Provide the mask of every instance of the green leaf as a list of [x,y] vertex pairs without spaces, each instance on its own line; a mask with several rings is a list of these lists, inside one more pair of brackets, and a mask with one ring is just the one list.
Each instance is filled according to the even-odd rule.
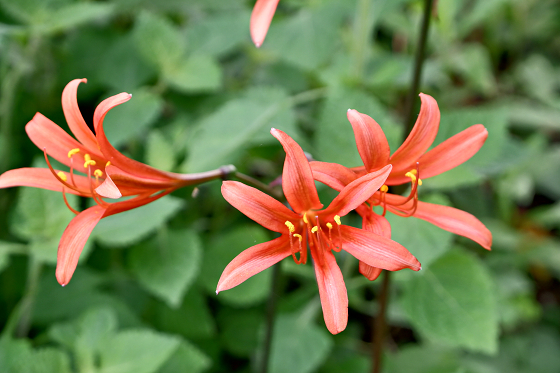
[[40,28],[44,29],[48,32],[54,33],[76,27],[82,24],[100,19],[106,19],[110,17],[114,11],[115,8],[113,4],[107,3],[81,2],[70,4],[50,13],[48,18],[44,20]]
[[139,88],[131,92],[132,96],[131,100],[112,109],[106,116],[104,120],[104,129],[107,136],[113,146],[117,147],[122,144],[145,133],[148,127],[153,124],[159,116],[163,106],[163,99],[146,88]]
[[176,308],[180,305],[184,295],[198,274],[200,268],[202,251],[200,240],[194,231],[185,230],[175,232],[171,231],[160,234],[153,240],[142,244],[132,250],[129,257],[129,265],[142,286],[155,295],[163,300],[171,307]]
[[14,340],[7,338],[0,339],[0,371],[12,373],[49,373],[53,372],[62,373],[70,373],[70,361],[67,355],[62,351],[51,347],[36,349],[32,349],[30,342],[26,339]]
[[386,367],[387,367],[386,373],[416,372],[414,373],[442,373],[459,372],[460,363],[456,352],[436,346],[415,346],[411,347],[406,347],[400,350],[397,354],[388,356]]
[[212,364],[211,359],[193,345],[186,341],[182,340],[175,352],[170,358],[157,372],[160,373],[172,373],[181,372],[198,373],[207,370]]
[[201,172],[220,167],[225,164],[234,163],[240,156],[254,137],[258,137],[269,132],[272,121],[279,115],[285,112],[284,103],[273,100],[278,97],[278,93],[269,93],[270,97],[235,99],[228,102],[212,114],[203,119],[198,123],[191,139],[188,158],[183,168],[183,172]]
[[234,313],[231,309],[227,308],[223,312],[219,314],[220,330],[220,339],[226,350],[238,357],[250,357],[258,347],[259,343],[259,329],[264,320],[264,316],[260,310],[242,310]]
[[320,327],[303,319],[290,315],[283,315],[278,317],[274,325],[274,328],[269,365],[269,372],[274,373],[290,373],[294,372],[305,373],[314,372],[327,357],[332,347],[332,339],[324,327]]
[[117,247],[129,245],[140,240],[162,225],[180,210],[184,205],[184,201],[178,197],[167,196],[141,207],[102,219],[97,225],[91,235],[104,245]]
[[146,11],[142,11],[136,21],[133,33],[137,48],[144,59],[162,71],[171,71],[175,69],[179,66],[186,49],[186,42],[182,36],[172,23],[167,19]]
[[317,127],[316,138],[317,160],[339,163],[347,167],[353,167],[363,165],[358,152],[352,127],[346,115],[348,109],[354,109],[373,118],[380,125],[388,139],[390,146],[393,152],[400,144],[401,128],[388,114],[385,108],[374,98],[360,91],[342,88],[334,88],[328,95],[320,114],[320,118]]
[[229,262],[237,255],[246,249],[252,246],[269,240],[263,228],[253,225],[225,233],[213,239],[209,244],[205,253],[200,278],[202,283],[209,293],[216,297],[219,300],[235,306],[249,306],[261,302],[266,298],[270,291],[270,271],[266,270],[250,278],[241,284],[234,288],[215,295],[216,287],[221,274]]
[[160,130],[152,130],[148,136],[146,147],[146,163],[153,167],[161,170],[170,171],[172,170],[175,164],[175,155],[173,145],[164,135]]
[[448,346],[455,346],[491,354],[497,352],[498,324],[497,308],[495,302],[493,283],[484,266],[472,255],[460,250],[452,250],[432,264],[431,268],[422,271],[419,275],[409,281],[402,299],[402,304],[413,326],[429,339]]
[[163,72],[163,77],[171,86],[180,91],[186,93],[217,90],[221,86],[222,76],[221,67],[215,59],[206,55],[192,55],[181,61],[175,66],[166,67]]
[[146,329],[144,330],[132,330],[120,332],[106,342],[100,349],[100,366],[99,373],[150,373],[157,372],[170,357],[175,353],[181,342],[179,338],[169,335],[158,333]]

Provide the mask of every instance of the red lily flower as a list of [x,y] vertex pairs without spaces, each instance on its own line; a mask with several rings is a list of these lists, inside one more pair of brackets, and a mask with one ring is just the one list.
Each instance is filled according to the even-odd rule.
[[[77,215],[70,223],[62,235],[58,250],[56,276],[59,283],[64,286],[69,282],[76,268],[80,254],[91,232],[100,219],[144,205],[165,196],[178,188],[199,183],[220,177],[226,170],[217,170],[196,174],[178,174],[161,171],[126,157],[115,149],[106,138],[103,127],[103,121],[106,114],[110,109],[129,100],[132,95],[123,93],[107,98],[99,104],[94,113],[94,123],[95,135],[86,124],[79,109],[77,101],[77,87],[82,82],[87,82],[87,79],[77,79],[70,82],[65,88],[62,95],[62,107],[69,126],[77,140],[68,135],[63,129],[38,112],[26,126],[26,132],[35,145],[44,151],[49,168],[24,168],[7,171],[0,176],[0,188],[19,186],[30,186],[62,192],[66,206]],[[93,199],[97,204],[81,212],[76,211],[68,203],[65,196],[66,192]],[[51,165],[48,156],[52,157],[70,168],[69,172],[55,170]],[[119,198],[123,196],[134,197],[127,200],[113,203],[106,202],[103,198]],[[81,171],[88,176],[76,175],[74,171]]]
[[[427,221],[443,229],[468,238],[478,243],[486,249],[490,250],[492,242],[491,232],[474,216],[466,212],[450,207],[422,202],[418,200],[418,186],[422,184],[422,180],[440,174],[457,166],[471,158],[482,146],[488,135],[486,128],[480,124],[474,125],[448,139],[427,152],[436,137],[440,120],[440,112],[436,102],[431,96],[420,93],[422,103],[420,113],[412,131],[403,144],[390,157],[390,149],[382,129],[372,118],[355,110],[348,110],[347,116],[353,128],[359,153],[365,166],[349,169],[337,164],[318,162],[311,162],[314,178],[337,190],[341,190],[347,185],[363,175],[376,171],[388,164],[392,164],[393,168],[384,185],[363,205],[356,210],[363,218],[363,228],[386,237],[391,237],[390,225],[384,216],[387,210],[403,217],[413,216]],[[411,182],[411,191],[408,197],[388,193],[388,185],[398,185]],[[373,268],[365,263],[360,263],[360,272],[372,281],[382,272],[379,268]],[[371,208],[380,204],[383,208],[383,215],[377,215]]]
[[279,0],[257,0],[252,12],[250,24],[251,36],[254,43],[257,48],[261,46],[265,38],[269,28],[272,19],[276,10]]
[[383,184],[391,169],[390,165],[356,179],[345,187],[326,209],[320,210],[323,206],[319,200],[313,178],[311,169],[302,149],[293,139],[280,130],[272,129],[270,133],[280,141],[286,153],[282,179],[282,184],[285,195],[293,211],[271,197],[256,189],[234,181],[223,181],[222,194],[228,202],[247,216],[268,229],[281,234],[279,238],[248,248],[236,257],[224,270],[217,286],[217,293],[234,287],[256,274],[291,255],[296,263],[306,263],[308,245],[313,259],[325,322],[330,333],[336,334],[345,329],[348,316],[348,300],[343,278],[332,251],[345,250],[368,265],[394,271],[406,268],[421,270],[420,263],[401,245],[387,238],[359,229],[341,224],[341,218],[364,202]]

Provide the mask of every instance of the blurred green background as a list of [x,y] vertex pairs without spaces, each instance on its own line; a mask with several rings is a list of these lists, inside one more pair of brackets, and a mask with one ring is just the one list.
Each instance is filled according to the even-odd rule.
[[[345,110],[352,108],[372,116],[385,130],[393,152],[400,143],[423,2],[412,0],[281,0],[264,45],[256,50],[249,38],[249,19],[254,0],[172,0],[161,2],[142,0],[79,1],[65,0],[0,0],[0,172],[19,167],[45,166],[42,152],[27,138],[24,126],[38,111],[67,129],[60,102],[62,89],[73,78],[88,78],[88,84],[79,87],[78,98],[85,121],[91,125],[95,106],[106,97],[124,91],[134,94],[131,101],[112,110],[105,119],[106,135],[123,153],[160,169],[179,172],[199,172],[232,163],[242,172],[268,183],[280,175],[285,154],[269,132],[271,126],[285,131],[316,159],[351,166],[361,165]],[[443,116],[435,145],[472,124],[483,123],[490,133],[484,148],[466,164],[423,183],[420,197],[472,212],[492,230],[495,241],[491,252],[422,221],[391,216],[393,239],[407,247],[423,263],[423,272],[401,271],[393,276],[388,319],[390,327],[384,372],[545,373],[560,371],[560,203],[560,1],[551,0],[441,0],[434,9],[420,91],[436,98]],[[222,200],[219,180],[201,186],[195,199],[189,187],[142,208],[105,219],[94,230],[71,283],[62,289],[54,277],[58,240],[72,216],[59,193],[29,188],[0,189],[0,372],[102,372],[106,373],[253,372],[262,355],[266,302],[270,293],[271,269],[216,297],[217,280],[227,264],[246,247],[272,239],[271,234]],[[289,259],[282,261],[276,321],[269,372],[370,372],[371,328],[378,306],[379,281],[371,283],[357,273],[357,260],[343,252],[336,254],[347,284],[350,305],[348,329],[333,337],[324,326],[312,264],[298,266]],[[320,191],[324,202],[336,194],[324,187]],[[359,218],[351,214],[344,222],[360,225]],[[85,208],[87,202],[74,198],[69,203]]]

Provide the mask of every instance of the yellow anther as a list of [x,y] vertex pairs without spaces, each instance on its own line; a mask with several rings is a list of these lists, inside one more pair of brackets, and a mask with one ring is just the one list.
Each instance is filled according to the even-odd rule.
[[417,173],[417,170],[415,169],[413,169],[409,172],[415,175],[416,177]]
[[103,172],[100,170],[98,169],[94,171],[94,176],[97,177],[101,177],[103,176]]
[[91,160],[91,156],[90,155],[86,153],[84,156],[84,159],[87,161]]
[[422,185],[422,180],[420,179],[418,179],[418,185]]
[[296,233],[297,234],[293,234],[293,236],[298,238],[301,243],[302,239],[302,236],[301,235]]
[[79,148],[73,148],[75,149],[71,149],[68,153],[68,158],[70,158],[77,153],[81,151],[80,150]]
[[[411,172],[408,172],[404,175],[407,177],[411,178],[412,183],[415,183],[416,181],[416,176],[415,174]],[[414,169],[413,171],[415,171]]]
[[329,229],[329,230],[333,228],[331,227],[333,227],[331,223],[327,222],[326,225]]
[[334,217],[334,221],[335,221],[337,225],[341,225],[341,220],[340,216],[336,215]]
[[88,166],[95,166],[96,164],[96,162],[95,161],[90,159],[91,160],[86,160],[86,162],[84,164],[84,168],[88,168]]
[[57,173],[57,174],[62,181],[66,182],[67,180],[67,176],[61,171]]
[[314,226],[311,230],[312,233],[316,233],[318,230],[318,226]]
[[305,213],[304,212],[303,219],[304,223],[307,224],[308,224],[308,221]]
[[291,221],[286,221],[285,224],[288,228],[290,233],[293,233],[295,231],[295,227],[294,227],[293,223],[289,222]]
[[380,191],[385,193],[386,192],[388,191],[388,186],[386,185],[382,185],[380,189]]
[[107,166],[111,165],[111,162],[109,161],[108,160],[105,166],[105,167],[109,167]]

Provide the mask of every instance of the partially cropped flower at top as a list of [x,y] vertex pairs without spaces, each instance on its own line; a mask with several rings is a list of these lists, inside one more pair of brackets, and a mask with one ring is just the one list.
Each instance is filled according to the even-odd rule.
[[[165,196],[178,188],[199,183],[221,177],[229,169],[222,169],[196,174],[179,174],[161,171],[126,157],[115,149],[106,138],[103,127],[104,117],[110,109],[129,100],[132,96],[124,92],[106,99],[97,106],[93,119],[95,134],[87,126],[80,112],[77,101],[77,86],[87,79],[76,79],[67,84],[62,95],[62,107],[69,127],[77,139],[72,138],[60,127],[38,112],[26,126],[26,132],[35,145],[44,151],[45,158],[49,168],[22,168],[8,171],[0,176],[0,188],[19,186],[30,186],[62,192],[64,201],[70,210],[77,215],[70,223],[64,232],[59,244],[57,262],[56,276],[59,283],[64,286],[69,282],[76,268],[80,254],[92,230],[102,218],[139,207]],[[65,193],[69,193],[94,199],[96,205],[80,212],[69,205]],[[53,168],[49,160],[49,156],[69,167],[70,171],[60,171]],[[102,198],[116,199],[124,196],[131,198],[113,203],[109,203]],[[86,175],[77,175],[76,171],[81,172]]]
[[[422,104],[419,116],[412,131],[403,144],[391,156],[387,140],[380,126],[370,117],[355,110],[348,110],[347,116],[353,127],[358,150],[365,166],[349,169],[338,164],[321,162],[311,162],[314,178],[339,191],[355,180],[369,173],[374,173],[391,163],[393,167],[385,184],[362,205],[357,210],[363,219],[363,229],[368,230],[387,237],[391,237],[391,228],[385,216],[386,211],[405,217],[413,216],[422,219],[450,232],[466,237],[478,243],[486,249],[490,250],[492,242],[491,232],[474,216],[466,212],[451,207],[418,201],[418,188],[423,179],[438,175],[459,165],[471,158],[482,146],[488,135],[486,128],[480,124],[474,125],[448,139],[427,152],[437,135],[440,119],[440,112],[436,102],[430,95],[420,94]],[[360,272],[372,281],[382,272],[380,268],[361,261]],[[410,183],[411,189],[408,197],[388,193],[388,186]],[[384,211],[379,215],[372,210],[373,206],[381,206]]]
[[250,24],[251,36],[254,43],[257,48],[261,46],[265,38],[269,28],[272,19],[276,10],[279,0],[257,0],[252,12]]
[[224,270],[217,286],[217,292],[233,288],[247,279],[291,255],[297,264],[306,263],[308,246],[313,260],[325,322],[329,331],[334,334],[341,332],[346,328],[348,313],[348,298],[343,278],[332,251],[339,251],[343,249],[368,265],[394,271],[406,268],[421,270],[420,263],[401,245],[389,239],[358,228],[342,225],[341,218],[362,204],[383,184],[391,169],[390,164],[356,179],[343,188],[340,193],[327,208],[320,210],[323,206],[319,200],[309,163],[299,145],[281,130],[272,129],[270,133],[280,141],[286,153],[282,179],[282,185],[285,196],[293,211],[271,197],[256,189],[234,181],[223,181],[222,194],[227,201],[247,216],[268,229],[282,234],[274,240],[250,247],[237,256]]

